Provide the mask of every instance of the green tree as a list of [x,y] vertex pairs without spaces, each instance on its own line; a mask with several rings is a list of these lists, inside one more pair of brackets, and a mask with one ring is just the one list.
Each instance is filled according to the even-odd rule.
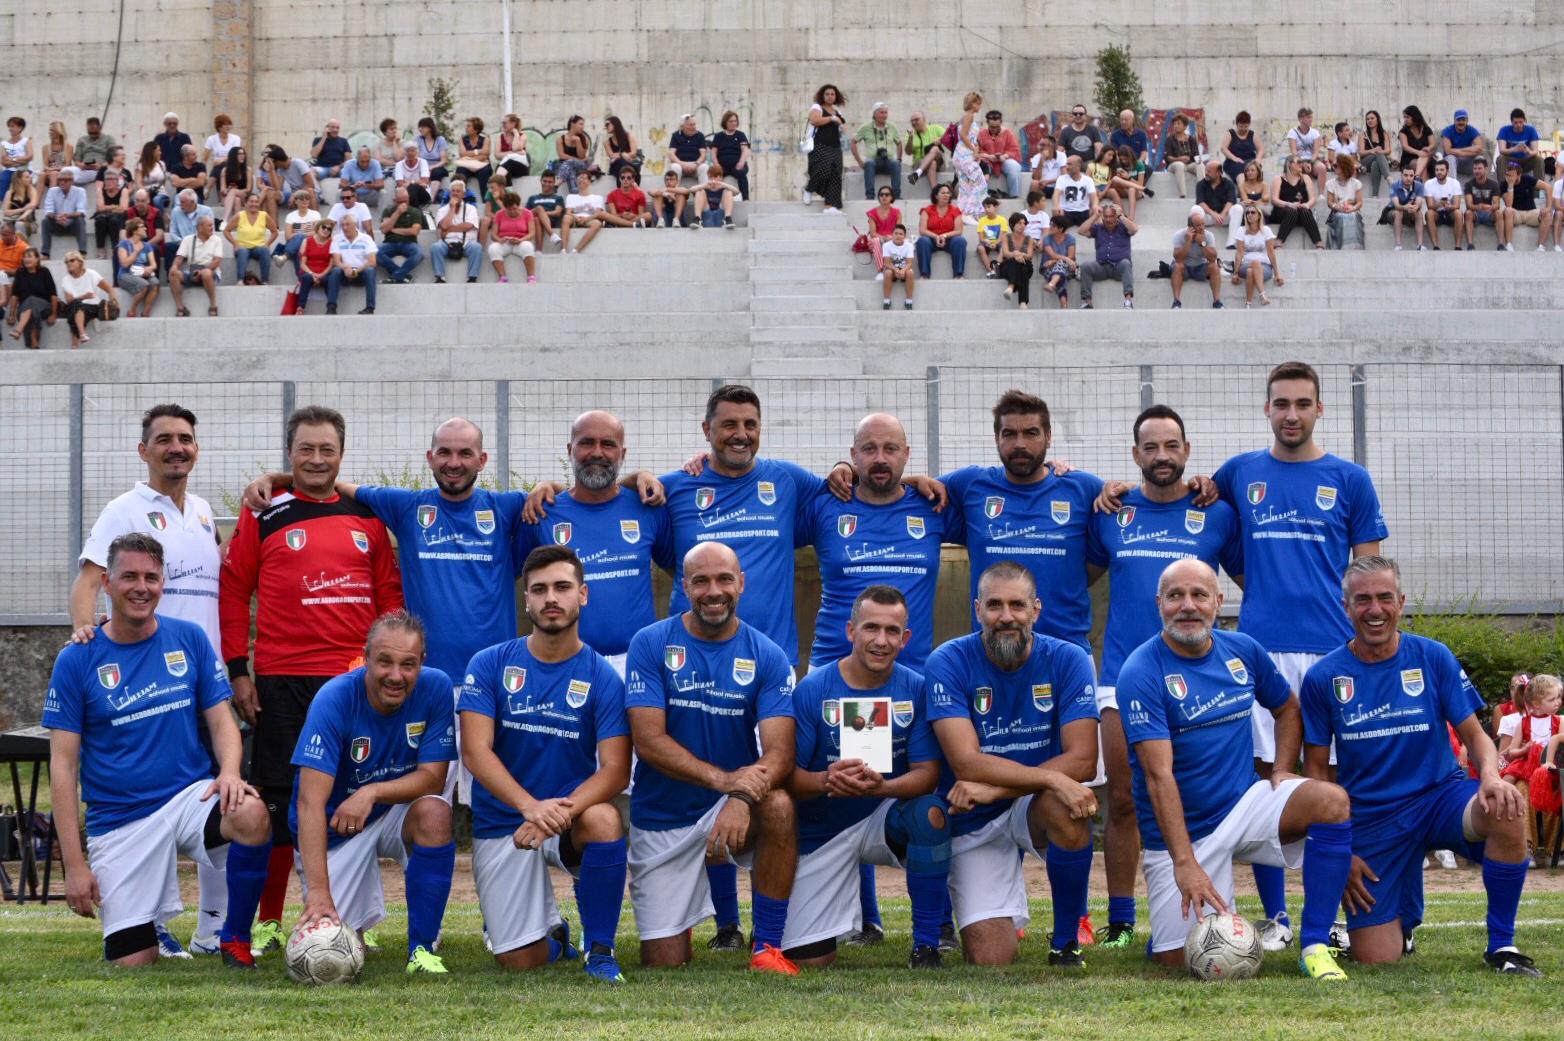
[[423,115],[430,117],[434,121],[438,135],[451,140],[455,118],[457,81],[433,76],[427,82],[430,96],[423,106]]
[[1105,122],[1113,126],[1120,111],[1130,109],[1138,115],[1145,109],[1141,83],[1133,68],[1131,53],[1127,46],[1110,45],[1095,54],[1096,78],[1094,99]]

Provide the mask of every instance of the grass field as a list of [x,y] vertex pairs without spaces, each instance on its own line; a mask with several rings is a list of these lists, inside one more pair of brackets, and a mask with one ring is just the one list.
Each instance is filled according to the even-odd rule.
[[[130,972],[104,966],[96,924],[52,908],[0,909],[0,1037],[20,1039],[346,1038],[473,1039],[529,1037],[643,1039],[1111,1038],[1115,1039],[1240,1038],[1397,1038],[1558,1038],[1564,1005],[1564,893],[1540,885],[1522,904],[1521,944],[1549,977],[1541,981],[1503,980],[1482,967],[1484,903],[1480,892],[1431,892],[1416,955],[1402,964],[1372,969],[1348,965],[1349,982],[1324,988],[1296,974],[1296,949],[1268,956],[1260,980],[1217,985],[1165,976],[1147,964],[1142,950],[1088,950],[1088,970],[1066,977],[1046,966],[1046,906],[1034,900],[1034,919],[1017,965],[999,970],[955,966],[940,973],[911,974],[904,968],[910,918],[904,897],[884,900],[889,938],[881,948],[846,951],[833,969],[807,971],[798,979],[750,976],[739,956],[698,951],[695,963],[681,971],[638,971],[628,907],[621,937],[628,982],[617,989],[589,980],[575,962],[519,977],[501,975],[482,946],[476,905],[453,903],[445,920],[447,979],[403,975],[400,906],[380,930],[388,949],[370,960],[357,987],[312,990],[291,984],[274,954],[252,975],[227,971],[214,961],[170,962]],[[1241,911],[1255,917],[1258,904],[1240,897]],[[1093,899],[1094,919],[1102,922],[1106,903]],[[175,932],[188,936],[191,915],[185,914]]]

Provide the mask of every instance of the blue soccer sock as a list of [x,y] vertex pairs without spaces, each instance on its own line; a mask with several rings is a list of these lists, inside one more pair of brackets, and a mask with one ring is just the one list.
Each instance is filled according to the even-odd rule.
[[1049,842],[1045,856],[1046,871],[1053,897],[1054,917],[1051,947],[1055,950],[1072,949],[1078,944],[1079,920],[1087,914],[1088,886],[1093,855],[1090,843],[1079,850],[1070,850]]
[[874,864],[861,864],[859,874],[859,896],[862,921],[865,926],[870,925],[883,926],[877,895]]
[[408,908],[408,954],[420,946],[432,950],[435,939],[439,934],[453,879],[456,847],[454,841],[438,846],[412,844],[405,874],[406,901]]
[[752,951],[759,951],[765,944],[780,949],[785,928],[789,900],[786,898],[776,899],[757,892],[752,893]]
[[950,924],[954,927],[954,916],[953,903],[947,886],[943,902],[943,919],[942,924]]
[[1502,948],[1513,946],[1518,908],[1528,870],[1527,862],[1504,863],[1485,856],[1482,865],[1483,882],[1488,898],[1487,926],[1489,935],[1487,951],[1491,953]]
[[714,908],[716,925],[719,929],[727,927],[738,927],[740,923],[738,895],[737,866],[730,863],[707,865],[706,870],[710,891],[710,897]]
[[1300,938],[1300,950],[1315,944],[1328,944],[1330,935],[1350,872],[1352,860],[1352,834],[1350,822],[1337,823],[1315,823],[1308,828],[1302,869],[1303,897]]
[[1108,903],[1108,920],[1111,925],[1125,925],[1134,926],[1137,919],[1137,907],[1134,896],[1122,897],[1110,897]]
[[584,944],[587,949],[595,942],[613,948],[621,914],[627,874],[627,841],[622,838],[611,842],[588,843],[583,850],[579,872],[580,878],[576,890]]
[[1279,921],[1285,924],[1291,924],[1287,913],[1286,894],[1286,876],[1283,868],[1270,865],[1252,864],[1255,882],[1263,904],[1265,916]]
[[226,917],[220,933],[220,942],[243,941],[248,942],[251,938],[251,930],[267,879],[271,844],[249,845],[233,840],[229,845],[226,867],[228,890]]

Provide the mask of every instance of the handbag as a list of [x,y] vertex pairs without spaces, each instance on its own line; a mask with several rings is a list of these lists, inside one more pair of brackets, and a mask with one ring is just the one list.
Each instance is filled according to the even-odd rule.
[[868,235],[859,231],[854,225],[851,229],[855,232],[856,236],[851,246],[851,252],[855,254],[867,254],[872,253],[872,245]]
[[99,316],[100,321],[109,322],[117,320],[120,316],[120,305],[116,293],[110,291],[106,296],[104,303]]
[[[804,133],[799,143],[799,153],[806,155],[812,153],[815,142],[815,126],[810,123],[806,112]],[[815,106],[811,106],[811,112]]]
[[284,316],[288,316],[295,315],[298,310],[298,292],[296,288],[290,290],[286,293],[280,314]]

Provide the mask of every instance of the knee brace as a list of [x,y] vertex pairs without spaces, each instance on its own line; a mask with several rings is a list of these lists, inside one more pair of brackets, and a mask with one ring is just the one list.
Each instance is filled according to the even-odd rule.
[[906,865],[909,870],[938,870],[947,866],[950,858],[950,830],[947,805],[944,799],[933,793],[900,802],[888,819],[888,837],[906,846]]

